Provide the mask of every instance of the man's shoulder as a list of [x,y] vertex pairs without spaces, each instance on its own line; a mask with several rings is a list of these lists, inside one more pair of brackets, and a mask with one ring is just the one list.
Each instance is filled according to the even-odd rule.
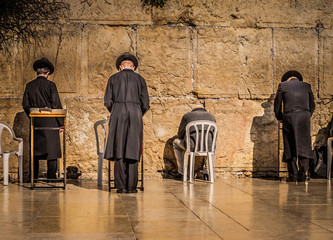
[[120,77],[126,76],[137,77],[143,78],[140,74],[134,71],[120,71],[116,73],[115,73],[109,77],[111,78],[109,79]]
[[195,112],[191,111],[193,112],[189,112],[184,115],[185,120],[186,119],[189,119],[190,121],[205,120],[215,121],[216,123],[215,117],[210,113],[206,111],[193,111]]
[[32,80],[26,84],[26,88],[28,88],[33,87],[33,86],[38,84],[38,80],[37,82],[38,79],[37,78]]

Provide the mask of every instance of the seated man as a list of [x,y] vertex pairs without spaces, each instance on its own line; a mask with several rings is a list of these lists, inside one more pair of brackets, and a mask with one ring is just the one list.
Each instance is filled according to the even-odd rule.
[[[191,122],[201,120],[206,120],[216,122],[216,121],[215,117],[204,109],[201,105],[198,105],[194,107],[192,111],[187,113],[183,116],[178,130],[177,137],[174,141],[173,143],[173,147],[177,162],[178,168],[178,174],[175,178],[182,178],[183,174],[183,166],[184,154],[186,150],[186,144],[187,146],[185,134],[186,126],[186,125]],[[193,147],[194,145],[196,143],[193,143]],[[196,137],[194,136],[193,136],[194,139]],[[192,142],[191,145],[192,147]],[[192,135],[191,138],[192,139]]]

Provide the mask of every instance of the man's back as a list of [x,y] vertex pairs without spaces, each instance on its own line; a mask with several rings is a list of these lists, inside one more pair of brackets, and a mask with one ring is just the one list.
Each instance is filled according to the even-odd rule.
[[185,114],[182,119],[178,130],[178,134],[177,134],[179,138],[183,139],[185,135],[185,130],[186,126],[189,122],[201,120],[206,120],[216,122],[216,121],[215,117],[204,109],[202,108],[197,108],[193,110],[192,111]]
[[108,86],[111,92],[105,94],[105,105],[110,112],[113,104],[121,103],[136,104],[140,107],[142,115],[148,110],[149,106],[149,99],[145,99],[149,96],[146,91],[146,84],[144,80],[140,75],[129,69],[126,69],[122,71],[115,74],[110,78],[108,84],[111,86]]
[[284,94],[284,112],[286,113],[294,111],[310,111],[310,99],[312,93],[311,88],[311,86],[307,83],[303,82],[296,79],[294,81],[293,79],[289,81],[281,83],[281,88]]
[[44,108],[46,107],[54,109],[57,108],[62,108],[57,89],[55,84],[44,77],[37,77],[36,79],[30,82],[26,85],[26,89],[23,98],[23,108],[28,116],[30,112],[30,108]]
[[139,160],[140,159],[142,139],[142,130],[143,126],[142,121],[142,117],[149,108],[149,98],[147,88],[145,81],[141,76],[130,69],[125,69],[111,76],[108,81],[104,98],[104,104],[111,113],[110,117],[108,143],[105,153],[105,159],[118,159],[122,158]]

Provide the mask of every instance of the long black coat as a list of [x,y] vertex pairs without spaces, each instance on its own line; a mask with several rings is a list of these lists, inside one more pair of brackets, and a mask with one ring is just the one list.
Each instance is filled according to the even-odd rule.
[[[34,80],[28,83],[24,93],[22,105],[25,112],[29,117],[30,112],[30,108],[43,108],[47,107],[53,109],[62,109],[61,103],[55,83],[48,80],[44,77],[40,76]],[[46,155],[45,159],[56,159],[61,157],[61,152],[59,131],[51,130],[34,130],[34,155],[37,156]],[[63,126],[63,118],[34,118],[34,127],[58,127]]]
[[129,69],[124,69],[124,70],[113,75],[109,79],[106,87],[104,99],[104,104],[110,112],[109,133],[108,135],[104,158],[109,160],[113,160],[123,158],[131,159],[139,161],[142,149],[142,141],[143,127],[142,116],[149,110],[149,98],[146,83],[143,77]]
[[289,81],[280,83],[276,95],[274,103],[274,109],[275,115],[278,120],[283,120],[284,159],[285,161],[293,157],[299,156],[311,159],[313,158],[312,146],[311,145],[310,119],[315,109],[314,97],[311,88],[310,84],[300,81],[296,78],[293,78]]
[[[186,113],[182,118],[181,122],[178,129],[178,134],[177,132],[178,137],[181,141],[181,144],[186,147],[187,145],[185,136],[186,132],[186,125],[191,122],[201,120],[206,120],[216,122],[216,120],[214,116],[203,108],[198,108],[194,109],[190,112]],[[194,150],[195,143],[195,139],[196,137],[194,131],[190,132],[190,142],[191,150]],[[213,137],[213,133],[211,132],[210,134],[210,138],[208,138],[208,147],[210,150],[212,143]],[[199,129],[199,132],[201,132],[201,129]]]

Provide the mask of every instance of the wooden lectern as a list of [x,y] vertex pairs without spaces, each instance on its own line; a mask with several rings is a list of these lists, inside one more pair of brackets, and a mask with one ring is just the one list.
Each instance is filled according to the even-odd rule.
[[[42,187],[38,186],[38,188],[61,188],[66,189],[66,109],[53,109],[35,108],[31,108],[29,116],[30,116],[31,131],[31,148],[30,167],[31,185],[31,189],[35,189],[35,183],[39,181],[41,182],[45,181],[50,182],[63,182],[63,186],[44,186]],[[54,179],[53,180],[47,179],[34,179],[34,130],[49,130],[58,131],[62,128],[58,127],[34,127],[34,123],[33,119],[39,117],[44,117],[42,118],[49,117],[60,118],[64,118],[63,137],[63,168],[64,174],[62,178]]]

